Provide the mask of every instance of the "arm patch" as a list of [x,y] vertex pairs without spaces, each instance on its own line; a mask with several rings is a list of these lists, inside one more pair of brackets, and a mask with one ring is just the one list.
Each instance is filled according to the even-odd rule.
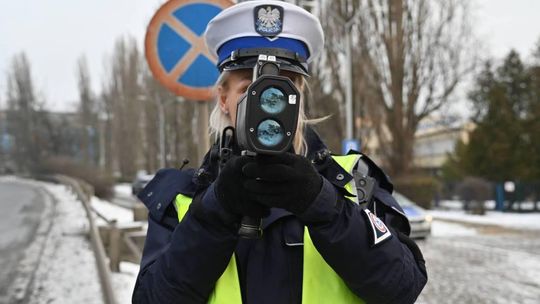
[[367,208],[362,210],[362,213],[366,219],[366,221],[368,224],[368,229],[371,233],[371,246],[373,247],[378,245],[391,238],[392,236],[391,232],[381,219],[380,219]]

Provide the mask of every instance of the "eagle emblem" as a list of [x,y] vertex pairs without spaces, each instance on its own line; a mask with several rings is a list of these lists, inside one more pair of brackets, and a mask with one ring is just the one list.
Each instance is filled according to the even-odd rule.
[[282,31],[283,19],[283,8],[276,6],[259,6],[255,8],[255,25],[256,31],[260,34],[264,36],[275,36]]

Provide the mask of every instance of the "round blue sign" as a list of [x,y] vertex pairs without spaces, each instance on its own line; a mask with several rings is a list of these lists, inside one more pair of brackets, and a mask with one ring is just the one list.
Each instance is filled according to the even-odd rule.
[[195,1],[189,0],[171,0],[163,5],[158,11],[150,23],[146,38],[146,56],[151,70],[158,81],[176,94],[193,100],[209,100],[212,96],[212,88],[219,76],[219,72],[216,66],[216,59],[208,51],[205,45],[203,35],[210,20],[225,8],[234,4],[227,0],[199,0]]

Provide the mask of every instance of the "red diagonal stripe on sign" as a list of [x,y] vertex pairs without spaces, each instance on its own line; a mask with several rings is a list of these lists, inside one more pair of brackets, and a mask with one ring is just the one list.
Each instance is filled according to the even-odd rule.
[[190,29],[177,19],[171,15],[167,15],[164,21],[180,36],[187,40],[192,44],[190,49],[175,66],[168,75],[176,80],[180,78],[197,58],[199,54],[206,56],[210,61],[215,62],[215,58],[209,53],[204,42],[203,37],[198,36]]

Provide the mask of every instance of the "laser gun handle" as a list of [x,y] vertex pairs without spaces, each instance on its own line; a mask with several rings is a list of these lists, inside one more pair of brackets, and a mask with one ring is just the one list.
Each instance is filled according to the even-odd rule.
[[[238,233],[240,237],[248,239],[258,239],[262,237],[262,227],[261,229],[262,219],[260,218],[256,218],[248,216],[244,216],[241,221],[241,224]],[[256,153],[246,150],[241,152],[242,155],[245,155],[255,157]]]
[[[221,138],[219,154],[219,167],[220,171],[224,167],[228,160],[232,157],[233,151],[232,147],[235,139],[235,131],[233,127],[228,127],[223,130]],[[238,231],[238,235],[243,238],[252,239],[259,239],[262,235],[262,230],[261,225],[263,219],[244,216],[241,221],[240,227]],[[242,154],[243,155],[255,156],[255,154],[247,151],[243,151]]]

